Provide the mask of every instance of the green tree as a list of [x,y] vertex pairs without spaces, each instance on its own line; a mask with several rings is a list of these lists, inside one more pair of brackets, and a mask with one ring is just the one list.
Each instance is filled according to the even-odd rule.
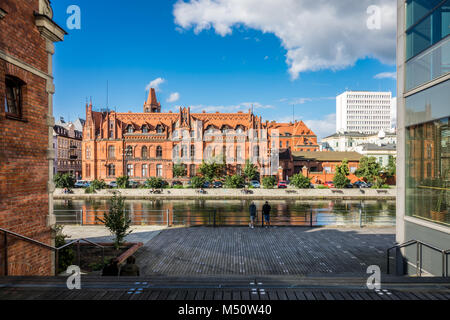
[[75,178],[71,175],[67,173],[62,174],[60,173],[59,173],[54,176],[54,178],[55,186],[58,188],[64,188],[71,189],[74,187],[75,183]]
[[125,209],[124,198],[115,194],[110,201],[110,208],[108,213],[106,213],[103,219],[95,218],[104,224],[106,228],[108,228],[112,235],[114,235],[114,246],[117,250],[123,245],[125,237],[132,232],[130,229],[131,224],[131,220],[129,217],[129,215]]
[[381,176],[382,169],[379,163],[377,162],[375,157],[369,157],[365,156],[360,159],[359,168],[355,171],[355,175],[359,177],[364,179],[366,181],[373,184],[378,184],[380,179],[376,179]]
[[263,187],[267,189],[273,189],[276,184],[276,178],[273,176],[267,176],[262,179],[262,181]]
[[116,178],[117,187],[121,189],[124,189],[129,188],[129,177],[127,176],[121,176]]
[[202,174],[205,179],[209,181],[213,181],[216,178],[220,178],[223,172],[224,165],[219,163],[215,161],[209,162],[202,161],[202,163],[199,168],[199,172]]
[[250,181],[254,179],[257,179],[259,175],[259,172],[257,166],[252,163],[248,160],[247,159],[243,170],[243,174],[247,181]]
[[174,164],[173,169],[173,176],[176,177],[182,177],[186,176],[186,166],[183,164]]
[[396,175],[396,161],[394,157],[393,156],[389,156],[388,164],[386,168],[386,172],[388,177],[392,177]]
[[231,188],[235,189],[237,188],[241,188],[244,186],[245,182],[243,177],[239,175],[234,175],[230,176],[227,176],[224,184],[226,188]]
[[348,160],[344,159],[341,164],[336,166],[335,170],[335,174],[333,179],[333,183],[336,188],[343,188],[350,183],[350,181],[347,177],[350,173],[348,165]]
[[96,179],[91,182],[91,187],[96,190],[100,190],[106,188],[106,184],[104,180],[98,180]]
[[198,176],[195,176],[190,179],[191,184],[192,188],[201,188],[203,185],[205,181],[206,180],[202,177]]
[[310,179],[306,177],[301,173],[299,173],[294,175],[293,175],[290,180],[290,183],[296,187],[297,188],[309,188],[310,186]]
[[159,189],[163,188],[165,184],[164,180],[161,178],[152,177],[152,178],[146,180],[145,184],[144,184],[146,188]]

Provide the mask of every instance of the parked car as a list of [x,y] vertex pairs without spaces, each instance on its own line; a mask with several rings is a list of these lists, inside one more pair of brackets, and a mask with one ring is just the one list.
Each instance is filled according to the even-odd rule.
[[363,181],[355,181],[357,182],[353,183],[353,187],[356,188],[370,188],[371,186],[371,184],[369,184]]
[[133,180],[129,180],[129,187],[132,188],[138,188],[139,184],[138,182]]
[[202,186],[202,188],[210,188],[211,187],[211,183],[209,181],[205,181]]
[[223,183],[220,181],[214,181],[212,186],[214,187],[212,188],[221,188],[223,187]]
[[108,186],[111,188],[117,188],[118,186],[118,185],[116,181],[113,181],[109,182]]
[[182,187],[183,183],[180,181],[172,181],[172,186],[180,186],[181,185]]
[[322,185],[329,187],[330,188],[334,188],[334,183],[332,181],[328,181],[326,182]]
[[345,188],[353,188],[353,184],[349,183],[348,184],[343,187]]
[[259,188],[261,187],[260,182],[256,180],[251,180],[253,181],[250,181],[249,185],[254,188]]
[[89,186],[90,184],[90,183],[84,180],[79,180],[75,182],[74,187],[77,188],[85,188]]
[[287,182],[285,181],[279,181],[277,185],[278,188],[283,188],[283,189],[287,188]]

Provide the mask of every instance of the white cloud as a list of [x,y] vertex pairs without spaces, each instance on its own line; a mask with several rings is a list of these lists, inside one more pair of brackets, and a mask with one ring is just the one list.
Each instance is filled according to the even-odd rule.
[[[338,70],[354,65],[357,60],[369,57],[375,58],[386,64],[395,64],[396,28],[396,1],[390,0],[276,0],[190,0],[186,2],[179,0],[174,6],[175,23],[185,29],[193,28],[196,35],[204,30],[214,29],[217,34],[224,36],[231,34],[233,27],[245,26],[266,33],[272,33],[280,39],[283,47],[287,50],[286,59],[292,79],[296,79],[301,72],[321,70],[325,69]],[[367,21],[370,17],[367,13],[367,8],[372,5],[378,5],[381,10],[381,29],[369,30],[367,26]]]
[[265,55],[264,60],[268,60],[269,58],[270,57],[266,56]]
[[330,115],[326,115],[324,119],[318,120],[303,120],[303,121],[317,136],[319,140],[336,132],[336,114],[328,114]]
[[396,72],[382,72],[384,73],[380,73],[374,76],[374,79],[388,79],[390,78],[395,80],[397,77],[397,76]]
[[231,113],[241,111],[246,112],[253,107],[254,110],[259,109],[271,109],[275,107],[271,105],[264,105],[258,102],[245,102],[235,105],[230,105],[226,106],[222,105],[202,105],[190,106],[192,112],[202,112],[203,110],[206,112],[216,112]]
[[178,101],[180,97],[180,94],[178,92],[174,92],[173,94],[172,92],[167,100],[167,102],[171,103],[174,102]]
[[149,91],[151,87],[152,88],[155,88],[156,91],[159,91],[159,86],[165,82],[165,79],[158,77],[150,82],[146,87],[146,91]]

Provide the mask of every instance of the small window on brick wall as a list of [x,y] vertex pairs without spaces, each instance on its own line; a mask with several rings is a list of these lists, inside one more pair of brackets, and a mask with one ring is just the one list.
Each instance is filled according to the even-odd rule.
[[6,76],[5,83],[6,90],[5,103],[5,111],[7,115],[17,118],[22,118],[23,94],[23,88],[25,84],[23,81],[18,78],[11,76]]

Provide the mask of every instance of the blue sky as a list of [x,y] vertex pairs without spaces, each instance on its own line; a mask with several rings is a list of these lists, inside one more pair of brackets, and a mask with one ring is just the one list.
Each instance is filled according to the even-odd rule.
[[[221,6],[233,7],[236,0],[202,0],[198,2],[154,1],[59,0],[52,2],[55,21],[68,31],[65,41],[57,44],[54,59],[54,71],[56,90],[54,98],[54,117],[64,116],[65,120],[73,120],[78,116],[85,118],[85,99],[91,97],[95,107],[106,106],[106,87],[109,82],[109,106],[121,112],[141,112],[146,95],[146,88],[151,81],[161,78],[157,94],[164,111],[177,110],[179,106],[191,106],[195,110],[233,112],[247,109],[253,103],[255,112],[267,120],[292,121],[292,105],[294,104],[296,119],[305,121],[320,137],[334,132],[335,96],[346,90],[383,90],[396,92],[396,81],[391,77],[376,77],[376,75],[395,72],[392,55],[389,48],[372,54],[368,48],[373,44],[377,48],[377,41],[386,43],[384,37],[392,37],[392,30],[385,31],[359,47],[347,43],[348,51],[339,61],[333,55],[333,48],[322,47],[340,37],[339,33],[332,35],[331,41],[327,40],[329,31],[316,28],[317,34],[313,36],[289,31],[282,20],[273,20],[267,26],[264,9],[258,10],[250,22],[239,17],[246,7],[239,7],[239,11],[228,12],[226,22],[222,21]],[[81,8],[81,30],[69,30],[66,25],[68,6],[75,4]],[[346,24],[345,20],[355,20],[354,16],[340,16],[337,25],[352,31],[354,27]],[[362,42],[367,36],[355,34],[355,43]],[[364,7],[359,14],[366,20]],[[293,12],[303,8],[291,8]],[[328,49],[332,55],[324,54]]]

